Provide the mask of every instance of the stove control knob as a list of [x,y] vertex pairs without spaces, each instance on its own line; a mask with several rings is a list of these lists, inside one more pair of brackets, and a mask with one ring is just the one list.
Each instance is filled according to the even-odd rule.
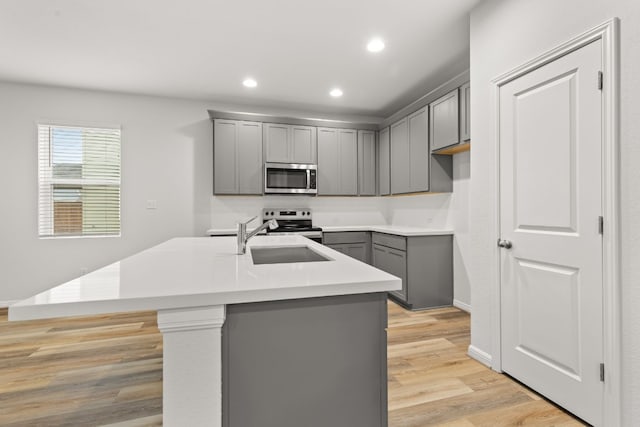
[[307,212],[308,217],[310,214],[310,212]]
[[272,210],[271,215],[274,215],[274,212]]
[[302,212],[303,217],[306,213],[307,212]]

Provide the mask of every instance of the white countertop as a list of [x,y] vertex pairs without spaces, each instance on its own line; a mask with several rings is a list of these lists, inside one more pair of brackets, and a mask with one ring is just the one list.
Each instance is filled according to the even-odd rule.
[[[450,229],[435,229],[416,227],[385,225],[349,225],[345,226],[320,226],[324,232],[336,232],[359,231],[372,231],[397,235],[402,236],[419,236],[442,235],[453,235],[454,231]],[[235,235],[237,231],[236,229],[209,229],[206,233],[210,236],[214,236]]]
[[[10,306],[9,320],[20,320],[141,310],[152,310],[289,299],[377,292],[402,289],[400,279],[303,237],[295,236],[256,236],[249,241],[246,255],[236,255],[236,237],[207,238],[175,238]],[[332,260],[321,262],[253,265],[250,249],[259,246],[307,246]]]
[[378,232],[403,236],[420,236],[443,235],[453,235],[455,231],[448,229],[435,229],[415,227],[398,226],[388,225],[362,225],[360,226],[322,226],[323,232],[335,232],[358,231],[369,231]]

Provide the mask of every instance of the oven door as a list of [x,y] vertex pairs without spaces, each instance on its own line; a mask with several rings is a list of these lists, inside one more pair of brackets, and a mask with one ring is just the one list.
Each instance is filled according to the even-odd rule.
[[317,194],[315,182],[317,165],[299,164],[291,164],[265,163],[265,194]]

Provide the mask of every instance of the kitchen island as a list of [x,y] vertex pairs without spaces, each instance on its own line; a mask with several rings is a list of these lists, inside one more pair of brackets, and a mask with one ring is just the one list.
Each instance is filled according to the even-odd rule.
[[[166,426],[303,425],[386,425],[386,346],[384,329],[386,325],[386,291],[401,289],[399,279],[300,236],[258,236],[249,241],[247,254],[237,256],[235,237],[173,239],[13,305],[9,309],[10,321],[140,310],[158,310],[158,327],[164,339],[163,392],[163,421]],[[307,248],[323,257],[326,261],[264,264],[254,265],[252,250],[275,247]]]

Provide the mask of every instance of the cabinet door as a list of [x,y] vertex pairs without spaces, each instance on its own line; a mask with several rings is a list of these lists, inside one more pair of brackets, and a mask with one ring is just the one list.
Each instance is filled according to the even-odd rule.
[[301,164],[317,164],[317,141],[316,128],[308,126],[290,126],[291,138],[290,137],[291,146],[291,162]]
[[339,195],[358,195],[358,167],[357,144],[357,131],[349,129],[338,129],[339,149],[339,188]]
[[346,244],[345,247],[346,251],[345,253],[351,257],[356,259],[362,262],[366,263],[368,262],[367,257],[367,245],[364,243],[354,243],[352,244]]
[[407,275],[407,263],[406,252],[388,248],[386,252],[387,259],[388,272],[391,274],[401,278],[402,280],[402,288],[399,292],[404,300],[408,302],[408,295],[407,288],[408,290]]
[[346,255],[348,255],[347,250],[347,245],[345,244],[328,244],[324,245],[326,246],[337,251]]
[[362,131],[358,131],[358,189],[359,195],[376,195],[376,156],[375,131]]
[[390,137],[389,128],[387,127],[379,132],[378,151],[378,186],[380,195],[390,195]]
[[339,186],[340,182],[339,173],[339,156],[338,133],[337,129],[329,128],[318,128],[318,181],[317,183],[319,195],[335,195],[339,194]]
[[391,162],[391,193],[394,194],[410,192],[410,157],[408,131],[408,123],[406,118],[405,118],[391,125],[390,132]]
[[431,134],[431,140],[432,150],[436,150],[445,147],[459,143],[460,139],[459,134],[459,98],[458,89],[457,89],[442,97],[430,104]]
[[471,139],[470,132],[470,83],[466,83],[466,84],[460,87],[460,100],[460,141],[467,141]]
[[429,158],[430,154],[428,140],[428,116],[426,107],[412,114],[408,117],[409,139],[409,159],[410,181],[410,191],[414,192],[429,191]]
[[237,153],[236,146],[238,122],[229,120],[216,119],[214,122],[214,194],[237,194],[238,190],[237,169]]
[[236,146],[237,158],[238,194],[263,194],[263,158],[262,135],[262,123],[254,122],[239,122],[237,130],[237,142]]
[[396,276],[402,279],[402,289],[399,291],[393,291],[392,293],[407,302],[407,275],[406,252],[393,249],[377,244],[372,244],[372,262],[373,266],[388,273]]
[[269,162],[290,163],[291,153],[290,154],[289,133],[289,126],[281,124],[265,123],[263,128],[264,130],[265,161]]

